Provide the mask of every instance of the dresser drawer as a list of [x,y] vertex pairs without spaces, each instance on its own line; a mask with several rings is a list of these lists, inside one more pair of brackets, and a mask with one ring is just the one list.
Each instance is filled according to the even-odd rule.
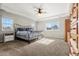
[[12,35],[8,35],[10,36],[5,36],[4,39],[5,42],[8,41],[14,40],[14,36]]

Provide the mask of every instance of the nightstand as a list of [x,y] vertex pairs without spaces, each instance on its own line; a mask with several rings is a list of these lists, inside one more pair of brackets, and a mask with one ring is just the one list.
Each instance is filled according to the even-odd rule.
[[4,33],[3,35],[4,37],[3,42],[12,41],[14,40],[14,33]]

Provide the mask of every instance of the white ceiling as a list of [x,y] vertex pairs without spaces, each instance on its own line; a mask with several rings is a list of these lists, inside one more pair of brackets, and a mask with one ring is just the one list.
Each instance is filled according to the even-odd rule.
[[[69,13],[70,4],[68,3],[3,3],[2,5],[2,9],[6,10],[6,11],[18,14],[23,16],[28,17],[34,20],[39,21],[47,19],[45,18],[56,17],[62,17],[68,15]],[[47,12],[41,16],[37,16],[35,9],[35,7],[39,8],[41,4],[41,7],[42,5],[43,11]]]

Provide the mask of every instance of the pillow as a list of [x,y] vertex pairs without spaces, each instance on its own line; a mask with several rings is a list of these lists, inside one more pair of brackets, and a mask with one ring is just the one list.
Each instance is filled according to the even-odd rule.
[[26,28],[26,31],[33,31],[33,29],[31,28]]
[[17,28],[17,31],[24,31],[26,29],[24,28]]

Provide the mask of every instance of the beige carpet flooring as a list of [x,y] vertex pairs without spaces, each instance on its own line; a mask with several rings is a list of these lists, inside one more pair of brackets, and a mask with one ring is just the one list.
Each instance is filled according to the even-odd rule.
[[4,43],[0,43],[0,56],[67,56],[68,54],[68,49],[67,45],[64,41],[64,39],[52,39],[46,38],[42,38],[42,39],[34,41],[35,42],[32,42],[29,44],[25,41],[16,40],[14,41]]

